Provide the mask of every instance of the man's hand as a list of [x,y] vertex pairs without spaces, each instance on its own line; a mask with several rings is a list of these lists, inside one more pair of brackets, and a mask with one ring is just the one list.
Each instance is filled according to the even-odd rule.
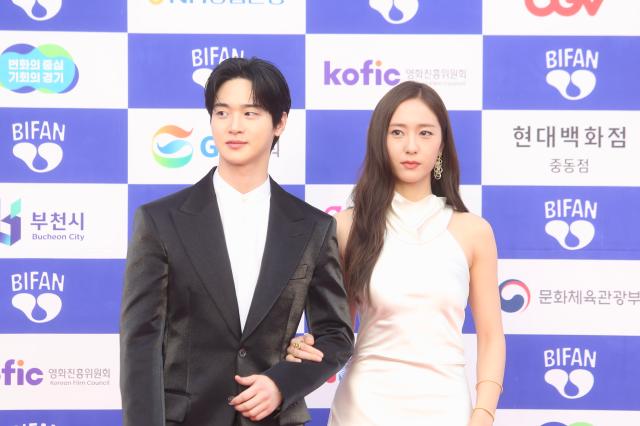
[[300,363],[304,360],[319,362],[321,362],[324,354],[319,350],[313,347],[315,341],[313,335],[306,333],[304,335],[292,338],[290,344],[287,348],[287,355],[285,359],[290,362],[296,362]]
[[277,386],[269,377],[262,375],[254,375],[243,377],[236,375],[235,380],[240,384],[248,388],[231,400],[229,404],[231,405],[245,417],[249,418],[253,421],[260,421],[272,413],[282,402],[282,396]]

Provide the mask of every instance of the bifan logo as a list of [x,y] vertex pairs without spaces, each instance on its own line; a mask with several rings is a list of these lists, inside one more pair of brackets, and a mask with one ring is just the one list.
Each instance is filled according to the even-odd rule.
[[43,21],[50,19],[57,15],[62,6],[62,0],[12,0],[12,2],[23,10],[32,20]]
[[594,16],[598,11],[603,1],[604,0],[538,0],[537,3],[547,3],[547,6],[541,7],[536,4],[536,0],[525,0],[525,4],[528,10],[534,15],[542,17],[547,16],[555,12],[560,15],[565,17],[572,16],[579,12],[582,7],[585,9],[590,16]]
[[545,53],[546,61],[546,67],[549,71],[546,76],[546,82],[557,90],[565,99],[573,101],[583,99],[592,93],[596,85],[596,77],[593,71],[598,68],[599,52],[588,49],[572,48],[562,48],[564,49],[550,50]]
[[19,216],[21,212],[21,199],[18,199],[11,204],[9,214],[3,217],[1,199],[0,202],[0,224],[0,230],[3,224],[8,225],[8,233],[0,231],[0,243],[10,246],[20,240],[21,236],[21,217]]
[[245,58],[245,51],[234,47],[220,46],[208,46],[210,47],[192,49],[191,54],[192,60],[192,64],[195,69],[192,74],[192,80],[197,84],[204,88],[213,68],[215,67],[228,58]]
[[[544,351],[544,364],[546,368],[552,368],[544,374],[544,380],[556,389],[560,395],[567,399],[578,399],[583,397],[589,393],[593,387],[595,381],[592,372],[585,368],[596,369],[597,352],[586,349],[564,347],[564,348],[549,349]],[[567,373],[566,369],[572,370]]]
[[[598,203],[587,200],[573,199],[561,199],[563,200],[546,201],[544,205],[546,219],[551,219],[545,226],[545,232],[556,240],[562,248],[573,251],[581,249],[587,246],[593,239],[595,235],[595,227],[588,219],[595,220],[597,217],[597,209]],[[574,218],[580,218],[575,221]]]
[[388,23],[395,24],[402,24],[412,19],[416,14],[419,8],[419,4],[418,0],[369,0],[369,6],[373,9],[380,13],[380,14]]
[[7,386],[15,385],[20,386],[28,385],[35,386],[40,384],[43,380],[43,371],[38,368],[30,368],[28,369],[24,367],[25,363],[23,360],[18,360],[10,359],[5,362],[3,367],[0,370],[0,384]]
[[324,61],[324,85],[345,85],[352,86],[358,84],[367,86],[372,85],[379,86],[383,84],[393,86],[400,82],[400,71],[394,68],[382,69],[382,61],[365,60],[360,69],[350,68],[342,68],[332,67],[331,61]]
[[[23,313],[30,321],[38,324],[49,322],[56,318],[62,310],[62,301],[59,295],[53,292],[62,293],[64,290],[64,275],[55,273],[41,272],[32,271],[32,272],[17,273],[11,275],[11,281],[12,291],[15,293],[12,299],[12,305]],[[39,292],[36,297],[32,292]]]
[[45,173],[54,170],[61,162],[63,158],[63,150],[59,144],[65,140],[66,125],[62,123],[34,120],[30,121],[12,123],[12,136],[14,144],[13,151],[14,156],[23,161],[30,170],[37,173]]

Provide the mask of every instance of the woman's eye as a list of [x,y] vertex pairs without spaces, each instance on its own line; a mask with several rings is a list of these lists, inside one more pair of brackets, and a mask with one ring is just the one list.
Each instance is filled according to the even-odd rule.
[[394,136],[401,136],[402,134],[402,132],[400,130],[396,129],[393,130],[389,133]]

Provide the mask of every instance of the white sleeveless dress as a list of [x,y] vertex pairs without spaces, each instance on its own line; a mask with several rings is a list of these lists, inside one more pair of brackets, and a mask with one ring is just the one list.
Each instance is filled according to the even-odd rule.
[[346,373],[335,394],[329,422],[329,426],[418,425],[451,426],[466,426],[471,414],[471,400],[464,369],[465,361],[462,338],[462,332],[469,287],[469,269],[463,250],[447,229],[453,211],[441,198],[431,195],[417,202],[411,202],[396,192],[388,215],[387,230],[383,249],[373,271],[370,283],[371,303],[359,307],[360,327],[353,357],[347,367]]

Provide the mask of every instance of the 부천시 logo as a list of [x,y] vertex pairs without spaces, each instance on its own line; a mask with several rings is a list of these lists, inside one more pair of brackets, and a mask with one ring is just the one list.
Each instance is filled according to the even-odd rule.
[[26,44],[15,44],[4,50],[0,55],[0,87],[4,87],[16,93],[29,93],[33,91],[44,93],[67,93],[75,87],[79,78],[79,71],[70,54],[63,47],[53,44],[47,44],[36,47]]
[[509,279],[502,282],[499,286],[499,291],[502,310],[509,313],[514,313],[526,310],[529,305],[531,297],[529,289],[526,284],[519,280],[515,279]]
[[[525,4],[528,10],[533,14],[540,17],[547,16],[555,12],[560,15],[566,17],[576,15],[584,6],[584,8],[590,16],[594,16],[598,11],[603,1],[604,0],[566,0],[562,2],[559,0],[525,0]],[[546,6],[540,6],[537,4],[546,4]]]
[[594,375],[589,369],[596,369],[596,364],[597,352],[588,349],[564,347],[563,348],[549,349],[543,352],[545,368],[549,368],[544,375],[545,382],[552,386],[563,397],[567,399],[578,399],[583,397],[589,393],[593,387],[595,382]]
[[31,272],[17,273],[11,275],[11,289],[14,294],[12,298],[12,305],[21,312],[32,322],[40,324],[50,322],[58,316],[62,309],[62,300],[59,295],[64,291],[64,274],[44,272],[32,271]]
[[380,14],[388,23],[395,24],[402,24],[407,22],[415,16],[419,8],[419,0],[369,0],[369,6],[373,9],[380,13]]
[[0,243],[11,246],[21,239],[21,219],[20,215],[21,211],[21,199],[17,199],[11,203],[9,211],[6,217],[2,207],[2,200],[0,200],[0,225],[8,225],[8,232],[0,231]]
[[562,48],[547,51],[545,54],[546,60],[546,67],[548,71],[546,77],[546,82],[557,90],[565,99],[573,101],[584,99],[592,93],[596,86],[597,79],[594,71],[598,69],[599,52],[588,49],[572,48]]
[[12,123],[12,138],[14,143],[13,152],[14,156],[23,161],[30,170],[37,173],[44,173],[52,171],[61,163],[63,156],[63,150],[59,142],[64,142],[66,127],[64,123],[34,120],[29,121]]
[[587,200],[575,199],[563,199],[559,200],[545,201],[544,206],[546,219],[550,219],[545,226],[545,232],[556,240],[561,247],[569,251],[579,250],[590,244],[595,235],[595,228],[591,220],[597,219],[597,209],[598,203]]
[[38,21],[44,21],[52,18],[58,14],[62,6],[62,0],[11,0],[15,5],[19,7],[32,19]]

